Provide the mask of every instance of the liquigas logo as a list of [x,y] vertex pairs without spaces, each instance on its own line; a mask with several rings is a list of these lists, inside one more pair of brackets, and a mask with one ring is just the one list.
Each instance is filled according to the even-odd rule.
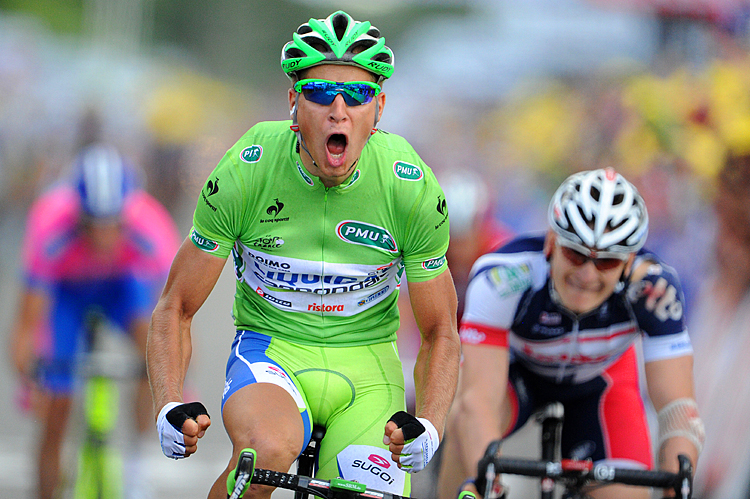
[[375,247],[393,253],[397,253],[398,249],[395,241],[392,235],[384,228],[362,222],[354,221],[343,221],[338,224],[337,229],[337,235],[343,240],[349,243]]
[[208,252],[214,252],[219,249],[219,244],[216,242],[203,237],[194,229],[191,232],[191,239],[196,246],[201,249]]
[[398,161],[393,164],[393,169],[396,176],[404,180],[415,181],[422,179],[424,175],[422,171],[418,166],[412,165],[408,163]]
[[241,160],[247,163],[254,163],[259,161],[262,155],[263,151],[262,147],[258,145],[253,145],[246,148],[241,151],[240,156]]
[[437,270],[442,267],[442,266],[445,261],[445,256],[441,257],[427,260],[422,263],[422,267],[427,270]]

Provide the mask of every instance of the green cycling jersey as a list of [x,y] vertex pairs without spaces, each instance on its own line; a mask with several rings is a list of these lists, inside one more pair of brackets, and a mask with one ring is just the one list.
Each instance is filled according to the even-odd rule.
[[232,253],[237,281],[233,313],[236,326],[301,344],[351,346],[393,341],[399,325],[397,298],[403,272],[411,283],[435,278],[447,269],[445,255],[449,240],[449,221],[444,195],[434,175],[408,143],[399,136],[380,131],[371,136],[349,178],[339,186],[327,188],[305,169],[298,152],[296,134],[289,129],[290,121],[258,123],[228,151],[206,181],[197,204],[190,237],[198,248],[226,259]]

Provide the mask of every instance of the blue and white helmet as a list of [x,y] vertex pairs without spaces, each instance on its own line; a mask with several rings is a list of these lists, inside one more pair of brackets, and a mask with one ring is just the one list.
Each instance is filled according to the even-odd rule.
[[648,232],[648,215],[644,200],[635,187],[612,168],[608,168],[576,173],[567,178],[556,191],[549,206],[548,219],[551,227],[559,237],[566,239],[571,246],[580,246],[600,252],[615,253],[629,253],[638,251],[645,243]]
[[135,187],[136,183],[134,173],[125,160],[113,147],[102,144],[94,144],[82,150],[76,157],[73,164],[76,186],[80,197],[82,210],[90,216],[97,218],[115,217],[121,214],[126,197]]

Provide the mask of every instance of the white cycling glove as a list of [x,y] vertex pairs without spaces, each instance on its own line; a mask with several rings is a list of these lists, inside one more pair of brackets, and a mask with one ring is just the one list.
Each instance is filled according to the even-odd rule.
[[184,423],[188,418],[195,420],[199,415],[203,414],[208,415],[206,408],[199,402],[193,402],[185,404],[177,402],[169,402],[161,410],[157,419],[157,429],[162,450],[166,457],[177,459],[185,458],[185,449],[184,436],[181,430]]
[[421,471],[430,461],[439,447],[439,438],[437,430],[431,422],[424,418],[418,418],[404,411],[399,411],[390,418],[402,431],[404,436],[405,444],[400,455],[399,461],[403,470],[409,473]]

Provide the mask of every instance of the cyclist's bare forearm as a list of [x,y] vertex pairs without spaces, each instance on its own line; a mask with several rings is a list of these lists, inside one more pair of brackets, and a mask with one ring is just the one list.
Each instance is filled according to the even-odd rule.
[[193,316],[200,308],[212,290],[220,275],[226,260],[206,253],[195,247],[188,237],[183,243],[174,260],[163,292],[152,315],[148,338],[147,355],[148,369],[156,415],[166,403],[182,401],[182,388],[192,351],[191,338],[191,324]]
[[430,281],[410,284],[410,297],[414,314],[422,336],[422,340],[414,371],[416,398],[416,415],[430,420],[435,426],[442,438],[445,422],[457,385],[460,356],[460,343],[457,332],[456,313],[457,304],[455,291],[450,273],[447,271]]
[[460,353],[460,344],[456,341],[444,337],[440,337],[433,342],[422,344],[414,370],[416,395],[417,399],[416,415],[433,421],[440,434],[441,438],[446,418],[456,389],[458,374],[458,365]]
[[154,406],[154,415],[158,414],[162,407],[169,402],[182,401],[182,393],[183,385],[192,352],[191,334],[190,330],[192,319],[180,317],[161,300],[153,313],[149,331],[147,353],[148,372]]
[[476,466],[488,444],[494,440],[501,438],[509,422],[508,405],[505,401],[506,395],[508,360],[508,349],[484,346],[464,345],[464,359],[460,391],[455,403],[457,435],[460,449],[460,459],[472,474],[476,472]]

